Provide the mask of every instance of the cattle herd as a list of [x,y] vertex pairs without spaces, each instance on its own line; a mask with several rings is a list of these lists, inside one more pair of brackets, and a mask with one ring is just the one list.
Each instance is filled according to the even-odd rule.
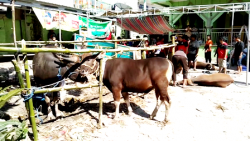
[[[36,86],[39,87],[53,83],[56,84],[52,86],[59,86],[63,87],[65,85],[64,78],[68,78],[76,82],[81,82],[83,83],[88,82],[87,75],[92,74],[96,76],[96,78],[102,77],[104,85],[113,93],[114,102],[116,108],[114,118],[119,117],[119,108],[121,96],[122,95],[128,107],[128,114],[132,114],[132,109],[130,105],[128,92],[143,93],[147,93],[154,89],[157,101],[156,107],[150,117],[152,120],[155,116],[159,108],[163,103],[165,106],[165,122],[167,122],[168,111],[171,106],[171,100],[168,93],[168,87],[171,82],[174,67],[171,61],[165,58],[155,57],[147,59],[135,60],[122,58],[110,59],[108,60],[104,58],[105,54],[103,51],[102,53],[92,54],[87,53],[82,55],[83,56],[52,53],[36,53],[33,59],[33,73]],[[205,86],[214,86],[225,87],[231,84],[233,80],[229,75],[220,73],[210,75],[204,74],[194,78],[188,79],[188,84],[191,85],[194,83]],[[48,108],[48,119],[54,118],[51,108],[54,104],[55,110],[55,116],[58,117],[63,116],[62,112],[58,110],[58,103],[63,104],[66,93],[64,90],[59,92],[49,93],[45,95],[45,101]],[[217,68],[213,65],[207,64],[199,61],[196,68],[211,70],[216,70]],[[99,63],[103,57],[103,76],[99,76]],[[52,46],[46,46],[46,48],[56,48]]]

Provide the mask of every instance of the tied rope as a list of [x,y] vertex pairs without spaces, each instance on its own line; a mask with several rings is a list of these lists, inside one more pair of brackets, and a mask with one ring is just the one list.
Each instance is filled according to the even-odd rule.
[[35,89],[31,88],[31,90],[30,94],[23,95],[24,101],[25,102],[32,98],[34,95],[34,93]]

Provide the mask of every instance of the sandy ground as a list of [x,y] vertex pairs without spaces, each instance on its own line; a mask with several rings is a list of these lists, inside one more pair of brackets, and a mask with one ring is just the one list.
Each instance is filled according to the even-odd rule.
[[[249,103],[250,96],[249,87],[245,87],[245,74],[240,75],[230,74],[236,82],[225,88],[197,86],[188,86],[187,88],[173,87],[169,86],[169,92],[172,102],[172,106],[169,113],[169,123],[165,124],[161,122],[164,118],[165,108],[163,105],[159,110],[155,120],[150,120],[149,117],[155,107],[156,101],[154,91],[151,91],[146,97],[142,98],[136,96],[130,95],[131,104],[135,114],[131,116],[126,115],[127,109],[123,99],[121,101],[120,113],[121,117],[117,120],[110,119],[110,115],[114,114],[115,108],[112,95],[105,87],[103,100],[104,104],[103,129],[97,129],[99,100],[98,88],[94,88],[74,91],[69,91],[68,99],[69,103],[64,107],[60,107],[64,112],[66,117],[60,120],[50,121],[46,121],[38,127],[39,135],[39,140],[44,141],[52,140],[55,141],[83,140],[104,141],[118,141],[136,140],[145,141],[149,140],[160,141],[166,140],[175,141],[179,141],[183,140],[188,141],[241,141],[250,140],[250,101]],[[9,113],[13,113],[13,111],[19,111],[20,113],[15,112],[16,116],[24,114],[25,108],[21,99],[15,105],[5,109]],[[190,76],[197,76],[202,73],[190,73]],[[182,79],[180,74],[177,79]],[[74,100],[69,101],[72,96]],[[10,103],[15,102],[12,99]],[[31,127],[29,132],[32,133]]]

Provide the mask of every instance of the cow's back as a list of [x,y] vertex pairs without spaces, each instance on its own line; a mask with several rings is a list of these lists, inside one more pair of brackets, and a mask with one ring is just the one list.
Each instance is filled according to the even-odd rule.
[[[54,83],[54,82],[58,81],[57,75],[58,73],[58,65],[53,62],[56,61],[60,61],[57,58],[56,59],[52,53],[36,53],[33,59],[33,73],[35,81],[38,85],[42,85]],[[62,72],[64,71],[63,69]]]
[[[169,68],[170,61],[166,60],[168,59],[155,57],[153,58],[146,59],[140,60],[134,60],[130,59],[120,58],[109,60],[106,62],[104,74],[104,84],[109,88],[113,87],[117,85],[118,87],[122,87],[122,91],[123,90],[134,92],[143,92],[152,90],[154,86],[156,81],[165,77],[166,77],[167,71]],[[171,74],[168,75],[172,75],[172,66],[171,64],[170,71],[171,69]]]

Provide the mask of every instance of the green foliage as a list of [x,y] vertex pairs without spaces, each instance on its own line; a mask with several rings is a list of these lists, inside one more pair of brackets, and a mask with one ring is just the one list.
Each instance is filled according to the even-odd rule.
[[0,141],[15,141],[23,139],[25,139],[28,131],[28,129],[25,122],[23,121],[21,124],[19,121],[13,120],[8,120],[10,121],[0,122]]
[[[11,97],[16,95],[22,91],[24,89],[16,89],[14,90],[13,90],[4,95],[0,97],[0,108],[2,108],[5,104]],[[0,93],[3,91],[5,91],[5,89],[4,89],[0,91]]]

